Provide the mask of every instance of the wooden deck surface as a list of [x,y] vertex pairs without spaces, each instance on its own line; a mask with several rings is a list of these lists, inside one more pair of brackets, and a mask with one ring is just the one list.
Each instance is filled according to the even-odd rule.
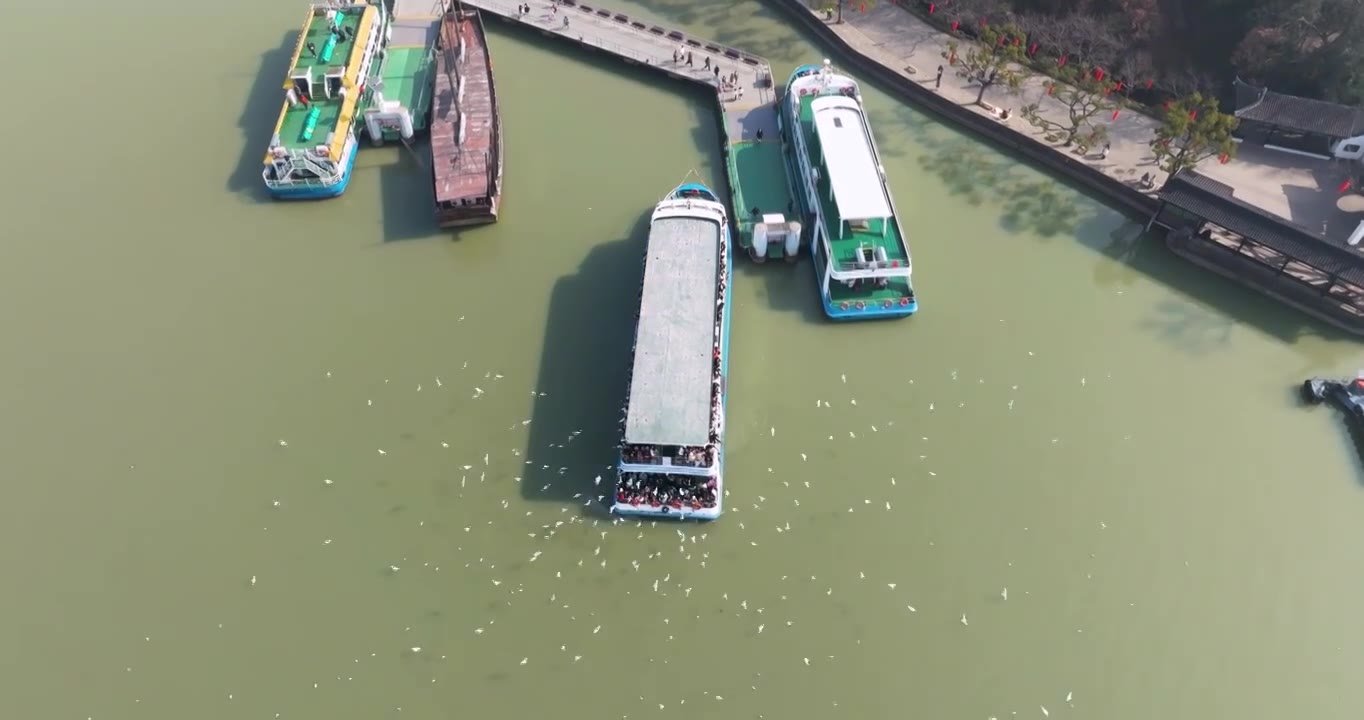
[[[492,151],[495,138],[495,123],[489,57],[479,21],[474,15],[450,13],[442,19],[433,92],[434,103],[430,133],[433,163],[435,200],[438,204],[485,198],[490,194]],[[463,142],[459,139],[460,112],[465,115]],[[462,82],[462,94],[457,90]]]

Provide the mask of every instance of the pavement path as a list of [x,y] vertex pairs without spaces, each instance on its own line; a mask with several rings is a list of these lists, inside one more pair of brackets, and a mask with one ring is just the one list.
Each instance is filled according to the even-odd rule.
[[[933,87],[938,65],[945,67],[942,83],[937,92],[984,116],[991,116],[990,112],[974,103],[980,86],[960,78],[946,60],[947,44],[953,38],[888,0],[879,0],[876,5],[861,13],[856,6],[844,8],[844,22],[826,21],[830,28],[857,51],[929,88]],[[1158,169],[1149,144],[1161,123],[1147,115],[1124,108],[1116,120],[1111,119],[1111,110],[1101,111],[1089,122],[1107,128],[1110,149],[1107,158],[1103,158],[1099,149],[1093,149],[1081,159],[1112,177],[1137,188],[1142,174],[1153,173],[1156,189],[1164,182],[1165,174]],[[1010,119],[1001,121],[1017,132],[1080,159],[1074,148],[1066,148],[1045,139],[1045,132],[1034,127],[1020,115],[1019,108],[1034,103],[1039,103],[1039,115],[1069,125],[1065,106],[1045,91],[1046,77],[1025,69],[1025,79],[1016,94],[998,85],[985,91],[984,102],[1013,110]],[[1200,168],[1217,166],[1217,158],[1210,158]],[[961,40],[959,54],[964,52],[969,41]]]

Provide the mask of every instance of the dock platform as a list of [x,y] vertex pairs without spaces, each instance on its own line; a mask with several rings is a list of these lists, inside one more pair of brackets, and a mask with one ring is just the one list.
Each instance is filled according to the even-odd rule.
[[[521,13],[519,0],[463,0],[463,4],[546,36],[559,37],[586,49],[604,52],[632,64],[649,67],[671,77],[709,88],[716,97],[731,201],[731,216],[740,246],[750,250],[753,228],[767,214],[793,215],[790,186],[778,132],[777,101],[780,95],[769,62],[760,56],[601,7],[578,0],[531,1],[529,13]],[[769,257],[780,257],[783,249],[774,244],[768,250]]]
[[432,100],[430,91],[439,16],[439,0],[394,0],[391,24],[391,33],[382,70],[382,86],[385,96],[410,99],[415,131],[420,132],[427,128]]

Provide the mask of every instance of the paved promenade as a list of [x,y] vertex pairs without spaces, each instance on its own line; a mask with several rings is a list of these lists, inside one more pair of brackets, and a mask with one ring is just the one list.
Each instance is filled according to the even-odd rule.
[[[464,0],[464,4],[522,25],[532,27],[547,35],[561,35],[587,47],[602,50],[632,62],[653,67],[674,76],[717,87],[721,101],[730,109],[756,107],[772,99],[770,66],[766,60],[741,50],[727,47],[662,26],[630,19],[622,13],[606,10],[589,0],[591,9],[577,2],[569,5],[547,0],[530,0],[530,13],[519,12],[520,0]],[[692,53],[692,65],[674,59],[674,53],[681,46]],[[732,73],[737,74],[737,82],[731,84],[725,80]]]
[[[988,111],[973,104],[980,87],[957,76],[956,71],[946,60],[947,42],[953,39],[889,0],[880,0],[863,14],[856,7],[844,9],[842,25],[828,20],[829,27],[855,49],[929,88],[933,87],[938,65],[945,67],[939,94],[984,116],[991,116]],[[1142,174],[1153,173],[1157,189],[1165,179],[1165,174],[1157,169],[1149,144],[1160,122],[1131,109],[1123,109],[1116,120],[1111,120],[1112,109],[1097,113],[1089,122],[1107,127],[1110,150],[1107,159],[1102,159],[1099,147],[1081,159],[1112,177],[1137,189]],[[1080,159],[1073,149],[1047,142],[1043,131],[1033,127],[1020,113],[1020,107],[1039,102],[1039,115],[1066,123],[1066,108],[1046,93],[1044,84],[1047,78],[1025,69],[1025,80],[1016,94],[998,85],[987,89],[983,101],[1012,111],[1011,118],[1001,121],[1011,129]],[[1212,158],[1201,165],[1199,170],[1214,176],[1227,169]],[[964,54],[969,42],[962,38],[958,55]]]

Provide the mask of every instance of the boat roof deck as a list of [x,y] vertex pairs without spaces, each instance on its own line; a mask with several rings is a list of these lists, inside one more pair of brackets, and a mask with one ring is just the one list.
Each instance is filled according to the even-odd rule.
[[[314,147],[324,143],[328,134],[337,129],[344,100],[339,94],[329,99],[322,89],[327,74],[346,68],[354,55],[352,42],[363,43],[360,28],[364,14],[375,12],[369,5],[338,9],[340,27],[352,29],[355,40],[337,42],[329,58],[324,60],[322,56],[330,34],[324,7],[312,8],[298,44],[293,62],[284,79],[284,88],[292,87],[292,77],[307,71],[312,76],[315,91],[308,105],[300,104],[291,108],[285,105],[278,131],[281,145],[290,149]],[[320,110],[314,132],[306,141],[302,136],[311,106]],[[316,54],[309,51],[308,42],[316,48]]]
[[[839,165],[832,159],[849,150],[845,145],[835,145],[821,160],[821,144],[827,136],[819,133],[816,123],[819,116],[827,116],[828,108],[817,114],[812,106],[821,96],[806,96],[801,99],[800,117],[812,166],[824,168],[818,182],[818,195],[830,241],[833,259],[842,266],[855,263],[858,248],[866,246],[882,247],[889,261],[909,262],[909,251],[898,222],[890,210],[888,193],[881,181],[868,138],[869,128],[864,132],[857,128],[867,157]],[[867,217],[865,207],[856,206],[857,214],[844,214],[837,184],[831,199],[830,184],[836,172],[846,174],[858,167],[854,180],[859,184],[873,186],[872,196],[885,204],[884,219],[872,220],[863,225],[843,225],[843,217]],[[862,119],[860,110],[852,115],[836,115],[827,117],[854,118],[860,127]],[[839,134],[853,128],[837,128]]]
[[831,181],[840,216],[849,219],[876,219],[891,216],[890,202],[881,179],[881,173],[863,117],[862,109],[854,99],[836,95],[832,96],[817,96],[810,102],[815,129],[824,150],[825,171]]
[[713,359],[717,310],[720,227],[715,221],[698,218],[674,217],[654,221],[649,236],[624,439],[628,444],[707,445],[711,422]]
[[[474,12],[448,14],[442,19],[436,65],[432,75],[434,101],[430,133],[434,170],[434,193],[436,202],[457,204],[462,200],[475,200],[488,197],[491,189],[490,170],[494,163],[493,153],[497,119],[494,115],[491,69],[480,18]],[[458,137],[461,111],[464,115],[464,138]],[[459,53],[457,41],[465,44],[465,52]],[[457,98],[458,88],[462,83],[462,94]]]

